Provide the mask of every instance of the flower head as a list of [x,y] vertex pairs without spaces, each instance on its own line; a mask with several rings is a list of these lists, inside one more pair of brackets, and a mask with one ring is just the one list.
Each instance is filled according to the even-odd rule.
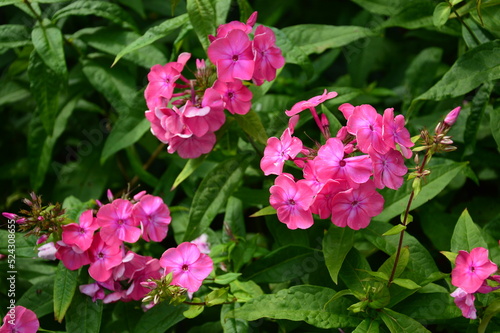
[[454,292],[450,294],[454,299],[455,304],[459,307],[462,312],[463,317],[470,319],[476,319],[477,317],[476,313],[476,309],[474,305],[475,297],[473,293],[466,293],[462,288],[457,288]]
[[497,271],[497,265],[492,262],[488,257],[488,250],[482,247],[479,247],[472,249],[470,253],[460,250],[455,262],[456,266],[452,272],[452,284],[468,293],[474,293],[481,287],[483,283],[489,276]]
[[10,309],[3,319],[3,324],[0,328],[0,333],[36,333],[40,326],[38,319],[36,315],[33,311],[26,308],[22,306],[15,306],[14,308]]

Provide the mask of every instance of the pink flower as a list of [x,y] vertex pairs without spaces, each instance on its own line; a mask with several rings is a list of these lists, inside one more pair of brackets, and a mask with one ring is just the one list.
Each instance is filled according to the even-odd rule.
[[212,42],[220,38],[226,37],[228,33],[234,30],[240,30],[246,33],[246,34],[250,34],[256,21],[257,17],[257,12],[254,12],[247,20],[246,24],[242,22],[238,21],[232,21],[228,23],[220,25],[217,29],[215,37],[211,35],[208,36],[210,41]]
[[461,288],[457,288],[451,295],[454,299],[455,304],[459,307],[462,312],[463,317],[470,319],[477,319],[476,310],[474,305],[475,297],[473,293],[468,293]]
[[371,147],[381,154],[385,154],[390,148],[383,140],[382,133],[382,124],[383,126],[382,116],[370,105],[364,105],[356,106],[353,111],[352,114],[347,121],[347,128],[348,132],[356,136],[358,147],[363,153],[368,153]]
[[213,88],[221,95],[222,95],[225,106],[226,109],[233,114],[247,114],[251,107],[252,94],[250,90],[242,84],[241,80],[236,80],[233,82],[225,82],[218,80],[214,82]]
[[[193,134],[199,137],[203,136],[208,132],[214,132],[220,128],[225,122],[224,105],[221,94],[212,88],[207,88],[204,93],[203,98],[199,106],[193,105],[191,101],[187,101],[185,105],[179,109],[182,116],[181,120],[190,130]],[[177,134],[173,131],[174,134]]]
[[96,220],[93,215],[93,210],[87,210],[81,214],[79,220],[79,224],[75,223],[71,223],[67,225],[63,225],[62,240],[68,245],[75,246],[79,247],[82,251],[86,251],[90,247],[92,243],[94,233],[99,227]]
[[39,321],[36,315],[33,311],[26,308],[22,306],[16,306],[12,308],[7,307],[9,310],[3,319],[3,324],[0,328],[0,333],[36,333],[40,326]]
[[55,246],[54,242],[50,242],[43,245],[38,248],[38,257],[43,259],[50,260],[54,260],[58,259],[56,257],[57,249]]
[[194,292],[199,289],[203,281],[211,272],[213,268],[213,261],[208,255],[202,254],[196,245],[188,242],[185,242],[180,244],[177,248],[171,248],[165,251],[161,257],[159,265],[165,269],[165,275],[171,273],[172,273],[172,284],[180,286],[187,289],[188,292]]
[[84,285],[80,285],[79,288],[80,292],[91,297],[93,302],[96,302],[96,300],[100,300],[104,299],[105,295],[105,289],[98,282],[94,282],[94,283]]
[[331,99],[337,96],[337,92],[329,92],[325,89],[323,94],[318,96],[313,97],[306,101],[302,101],[297,103],[289,110],[285,111],[285,114],[290,117],[299,113],[304,110],[308,109],[309,108],[313,108],[327,100]]
[[344,227],[348,226],[352,229],[357,230],[365,228],[369,225],[371,218],[381,213],[383,209],[384,201],[383,197],[375,190],[375,186],[371,180],[369,182],[362,184],[356,189],[352,188],[342,192],[340,192],[334,196],[332,204],[332,215],[331,219],[334,224],[340,227]]
[[254,64],[253,55],[251,47],[251,43],[247,34],[241,30],[233,30],[228,33],[226,37],[215,40],[208,48],[207,52],[211,62],[216,65],[218,79],[225,82],[232,82],[236,79],[245,80],[251,80],[254,70]]
[[191,241],[191,243],[196,245],[200,251],[201,253],[208,254],[210,253],[210,244],[208,241],[208,235],[205,233],[204,233],[197,238]]
[[488,259],[488,250],[481,247],[473,248],[470,253],[460,250],[455,262],[456,266],[452,272],[452,283],[453,285],[462,289],[468,293],[473,293],[477,291],[488,277],[497,271],[497,265]]
[[270,189],[270,203],[272,207],[276,209],[278,218],[281,222],[286,224],[289,229],[307,229],[313,225],[313,221],[312,214],[309,208],[312,203],[315,194],[311,188],[303,181],[295,182],[292,175],[284,173],[276,177],[275,184]]
[[55,253],[55,257],[63,262],[66,268],[70,270],[75,270],[81,267],[90,263],[90,259],[87,251],[83,251],[77,246],[69,246],[62,241],[58,241],[56,244],[57,252]]
[[261,25],[256,28],[255,35],[252,46],[255,57],[255,67],[253,77],[257,84],[258,85],[262,84],[264,80],[271,81],[275,79],[277,70],[285,65],[285,60],[280,49],[275,45],[276,39],[274,32],[269,28]]
[[216,135],[212,132],[207,132],[204,136],[200,137],[194,136],[195,135],[185,138],[180,137],[182,136],[175,136],[171,138],[168,148],[168,152],[171,153],[177,152],[181,158],[196,158],[202,155],[210,152],[214,146],[216,142]]
[[103,282],[109,279],[112,275],[112,269],[121,263],[123,258],[122,251],[119,245],[115,243],[109,244],[109,245],[102,240],[98,232],[94,237],[93,243],[89,249],[89,255],[91,263],[88,271],[91,277],[96,281]]
[[348,183],[342,179],[334,180],[330,179],[324,184],[318,193],[315,197],[313,204],[311,206],[311,212],[318,215],[321,219],[325,219],[330,217],[332,210],[333,199],[337,193],[348,190]]
[[387,154],[380,154],[374,150],[369,153],[373,164],[373,179],[377,188],[381,189],[387,187],[396,190],[403,184],[403,177],[409,169],[405,166],[403,157],[399,151],[391,149]]
[[170,212],[167,206],[160,197],[149,195],[144,195],[138,203],[134,205],[132,213],[133,217],[136,221],[136,223],[140,224],[143,231],[142,236],[144,240],[149,242],[151,240],[157,242],[161,242],[166,236],[168,231],[168,227],[171,221]]
[[295,158],[302,149],[302,143],[299,138],[293,137],[291,135],[291,131],[288,127],[283,133],[280,139],[274,137],[268,138],[267,145],[264,151],[264,157],[261,159],[260,166],[265,175],[274,174],[278,175],[282,173],[284,163],[287,160]]
[[103,241],[109,244],[114,244],[118,245],[123,242],[134,243],[140,238],[141,231],[138,227],[138,221],[134,220],[132,214],[133,206],[130,201],[122,199],[115,199],[112,203],[102,206],[97,213],[97,223],[101,226],[100,235]]
[[398,144],[404,157],[407,158],[411,158],[412,152],[410,148],[414,146],[414,144],[411,140],[410,134],[405,127],[405,121],[404,116],[400,115],[394,116],[393,108],[389,108],[384,111],[383,120],[383,139],[387,146],[393,149],[396,149],[396,143]]
[[360,184],[367,182],[372,174],[372,164],[369,155],[362,155],[344,158],[344,146],[340,140],[336,138],[331,138],[319,149],[317,157],[313,160],[315,161],[316,172],[320,181],[325,182],[329,179],[343,179],[349,182],[350,187],[356,187]]

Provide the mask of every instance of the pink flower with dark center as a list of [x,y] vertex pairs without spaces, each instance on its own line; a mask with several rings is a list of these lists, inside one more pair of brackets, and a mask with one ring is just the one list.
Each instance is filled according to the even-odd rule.
[[357,187],[359,184],[366,183],[372,174],[372,165],[369,155],[363,155],[344,158],[344,146],[340,140],[336,138],[330,138],[319,150],[315,160],[316,173],[320,181],[325,182],[330,179],[343,179],[347,181],[351,187]]
[[320,219],[325,219],[330,217],[332,210],[333,199],[336,194],[342,191],[346,191],[349,187],[347,182],[343,180],[340,179],[336,180],[328,180],[322,187],[316,196],[311,207],[311,213],[319,215]]
[[252,93],[247,87],[242,84],[241,80],[235,80],[232,82],[225,82],[218,80],[214,83],[213,87],[222,97],[225,104],[225,108],[232,114],[247,114],[251,107]]
[[284,173],[276,177],[275,184],[270,189],[270,203],[272,207],[276,209],[278,218],[281,222],[286,224],[289,229],[307,229],[313,225],[313,219],[310,209],[315,193],[313,191],[307,184],[300,180],[295,182],[292,175]]
[[130,201],[122,199],[115,199],[112,203],[102,206],[97,213],[97,223],[101,226],[100,235],[103,241],[109,244],[114,244],[118,245],[123,242],[134,243],[141,237],[141,230],[137,227],[139,222],[133,219],[132,212],[133,206]]
[[58,241],[56,244],[57,252],[55,253],[55,257],[63,262],[66,268],[70,270],[75,270],[81,267],[90,263],[90,259],[89,256],[88,251],[83,251],[77,246],[70,246],[66,244],[62,241]]
[[375,190],[375,186],[371,180],[369,182],[362,184],[356,189],[351,188],[345,191],[340,192],[334,196],[332,203],[332,223],[340,227],[344,227],[348,226],[352,229],[357,230],[365,228],[369,225],[371,218],[381,213],[383,209],[384,202],[384,198]]
[[0,333],[34,333],[38,332],[40,325],[39,321],[36,315],[33,311],[22,306],[16,306],[13,308],[8,310],[7,314],[3,317],[3,324],[0,328]]
[[277,70],[285,65],[285,60],[280,49],[276,45],[276,38],[274,33],[270,28],[260,25],[256,30],[252,46],[255,57],[255,67],[253,77],[257,85],[262,84],[264,80],[271,81],[275,79]]
[[456,266],[452,271],[452,283],[453,285],[462,289],[468,293],[473,293],[477,291],[488,277],[497,271],[497,265],[488,259],[488,250],[482,247],[479,247],[472,249],[470,253],[460,250],[455,262]]
[[331,99],[337,96],[339,94],[336,92],[329,92],[325,89],[323,94],[318,96],[313,97],[306,101],[302,101],[297,103],[289,110],[285,111],[285,114],[290,117],[299,113],[306,109],[313,108],[327,100]]
[[459,307],[462,312],[463,317],[470,319],[477,319],[476,310],[474,305],[475,297],[473,293],[468,293],[461,288],[457,288],[454,292],[450,294],[454,299],[455,304]]
[[228,33],[226,37],[215,40],[208,48],[207,52],[210,60],[217,68],[217,76],[219,80],[226,82],[232,82],[236,79],[245,80],[251,80],[254,70],[254,64],[253,55],[251,47],[251,43],[247,34],[240,30],[233,30]]
[[199,106],[197,105],[193,105],[191,101],[186,102],[185,106],[181,107],[182,121],[195,136],[202,137],[207,133],[216,131],[225,123],[224,104],[221,94],[211,87],[205,90],[203,98]]
[[390,148],[383,140],[382,133],[382,116],[370,105],[364,105],[356,106],[353,111],[347,122],[347,128],[348,132],[356,136],[358,147],[363,153],[368,153],[371,147],[381,154],[385,154]]
[[303,146],[299,138],[291,136],[291,131],[287,128],[283,133],[280,139],[274,137],[268,138],[267,145],[264,151],[264,157],[261,159],[260,166],[265,175],[274,174],[278,175],[282,173],[284,163],[287,160],[295,158],[301,151]]
[[79,247],[82,251],[86,251],[90,247],[92,243],[94,232],[99,226],[96,220],[93,215],[93,210],[87,210],[81,214],[79,220],[79,224],[75,223],[71,223],[67,225],[63,225],[62,239],[67,245]]
[[116,243],[108,244],[103,241],[100,236],[100,233],[96,233],[92,244],[89,250],[90,263],[89,272],[90,276],[96,281],[103,282],[109,279],[112,275],[112,269],[117,266],[122,262],[123,255],[120,246]]
[[403,156],[398,151],[391,149],[387,154],[380,154],[374,150],[370,151],[370,155],[373,166],[373,179],[377,188],[382,189],[386,187],[396,190],[403,184],[403,176],[407,173],[408,169],[405,165]]
[[138,203],[134,205],[132,213],[133,217],[136,221],[136,223],[140,224],[143,231],[142,234],[142,238],[146,241],[150,241],[161,242],[166,237],[171,219],[170,212],[167,206],[160,197],[149,195],[144,195]]
[[396,144],[398,144],[402,153],[405,158],[411,158],[412,152],[410,148],[414,146],[414,144],[411,140],[410,133],[405,127],[405,120],[403,115],[398,115],[394,118],[394,113],[392,108],[389,108],[384,111],[383,120],[383,127],[382,131],[383,135],[383,139],[387,146],[393,149],[396,149]]
[[213,269],[213,261],[208,255],[201,253],[196,245],[188,242],[185,242],[180,244],[177,248],[171,248],[165,251],[161,257],[159,262],[161,267],[165,269],[165,275],[172,273],[172,285],[177,285],[187,289],[188,292],[196,292],[200,287],[204,279],[210,274]]

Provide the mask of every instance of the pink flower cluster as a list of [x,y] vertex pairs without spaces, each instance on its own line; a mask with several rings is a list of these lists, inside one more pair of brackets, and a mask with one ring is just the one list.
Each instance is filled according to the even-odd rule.
[[[402,115],[395,116],[392,108],[385,110],[383,116],[370,105],[354,106],[350,104],[343,104],[339,108],[347,121],[346,125],[339,130],[335,137],[330,137],[328,121],[324,113],[320,117],[317,113],[315,107],[326,100],[336,97],[338,93],[325,91],[323,94],[295,104],[286,114],[291,117],[288,126],[279,139],[273,136],[269,139],[260,165],[265,175],[273,174],[278,175],[271,189],[270,203],[277,211],[278,219],[292,229],[308,229],[313,223],[313,213],[323,219],[331,217],[331,222],[340,227],[349,227],[356,230],[367,227],[373,217],[381,213],[385,199],[375,190],[385,188],[397,189],[403,184],[403,176],[408,172],[403,159],[412,157],[410,134],[404,126],[405,121]],[[323,145],[316,143],[316,148],[306,148],[298,137],[293,136],[300,112],[306,109],[310,110],[317,125],[326,140]],[[291,174],[283,173],[284,164],[289,159],[302,169],[303,179],[296,180]]]
[[15,332],[22,333],[37,333],[40,326],[39,321],[36,315],[33,311],[22,306],[16,306],[11,308],[8,307],[9,310],[3,319],[3,324],[0,328],[0,333],[11,333]]
[[[169,209],[160,197],[146,194],[142,192],[134,196],[133,200],[115,199],[108,193],[111,203],[105,205],[101,204],[95,216],[91,209],[80,214],[79,223],[63,224],[62,239],[55,244],[55,257],[61,260],[68,269],[75,270],[89,264],[88,273],[96,282],[80,286],[80,291],[92,297],[95,302],[98,298],[105,303],[121,301],[141,300],[150,290],[143,283],[150,279],[158,279],[172,271],[174,283],[193,292],[199,289],[202,282],[212,271],[212,260],[198,249],[196,245],[189,243],[182,243],[178,249],[168,249],[164,254],[175,252],[169,256],[172,263],[167,265],[164,259],[159,260],[148,256],[143,256],[129,250],[126,243],[135,243],[141,238],[145,241],[161,242],[166,237],[171,218]],[[190,278],[178,278],[180,274]]]
[[491,275],[497,272],[498,268],[496,264],[489,260],[488,255],[488,250],[481,247],[472,249],[470,253],[461,250],[455,260],[456,265],[451,274],[452,278],[452,284],[458,288],[450,295],[454,298],[455,304],[460,308],[464,317],[471,319],[477,319],[476,310],[474,305],[475,297],[474,293],[488,293],[499,288],[499,286],[495,287],[488,285],[487,281],[490,280],[500,283],[500,275]]
[[168,145],[168,153],[177,152],[183,158],[196,158],[211,151],[216,141],[215,132],[225,123],[224,108],[233,114],[246,114],[251,108],[252,93],[242,80],[252,80],[257,86],[266,81],[272,81],[276,76],[276,70],[284,66],[285,62],[280,49],[275,46],[276,39],[273,30],[263,26],[258,26],[255,31],[254,39],[251,41],[249,37],[257,18],[256,11],[245,23],[235,21],[219,26],[216,36],[208,36],[211,43],[207,51],[209,59],[216,68],[216,78],[212,75],[213,69],[203,60],[196,59],[195,79],[189,80],[181,74],[192,54],[186,53],[180,54],[176,62],[153,66],[148,75],[149,82],[144,94],[148,109],[144,114],[151,124],[151,132],[162,142]]

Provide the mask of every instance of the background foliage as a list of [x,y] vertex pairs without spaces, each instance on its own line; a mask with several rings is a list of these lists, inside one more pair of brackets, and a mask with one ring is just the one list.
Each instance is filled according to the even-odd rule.
[[[450,263],[439,251],[458,251],[488,244],[492,260],[500,264],[500,229],[499,180],[500,112],[498,80],[500,76],[500,1],[364,0],[341,1],[151,0],[116,1],[2,0],[0,15],[0,102],[3,162],[0,167],[1,211],[18,212],[21,199],[34,189],[48,201],[64,203],[65,208],[82,209],[90,199],[104,199],[106,188],[118,194],[130,188],[160,195],[171,209],[173,220],[168,238],[161,244],[142,244],[142,253],[159,257],[165,248],[208,232],[214,255],[242,276],[229,283],[232,294],[248,303],[210,307],[193,320],[182,320],[184,308],[162,304],[143,314],[136,303],[120,303],[103,306],[76,292],[61,325],[53,321],[54,304],[65,303],[53,298],[54,279],[82,279],[77,275],[60,277],[54,264],[30,259],[35,256],[32,239],[17,238],[18,302],[36,311],[45,329],[74,331],[73,327],[83,327],[89,332],[162,332],[177,324],[178,331],[320,331],[336,327],[355,332],[424,332],[423,325],[434,332],[477,330],[452,303],[449,280],[437,272],[450,273]],[[411,190],[411,182],[396,192],[384,193],[386,208],[367,228],[358,232],[336,230],[329,221],[318,221],[310,230],[290,231],[273,216],[248,217],[268,205],[270,179],[264,177],[258,165],[267,137],[280,135],[288,120],[283,112],[295,103],[321,93],[325,89],[338,92],[340,96],[325,103],[324,112],[339,119],[338,104],[373,104],[380,112],[388,106],[405,115],[412,136],[425,127],[431,130],[449,110],[461,104],[463,111],[451,133],[458,151],[431,160],[431,172],[414,204],[413,221],[408,228],[409,255],[401,271],[401,285],[391,287],[390,298],[381,311],[354,316],[346,309],[357,301],[351,296],[332,298],[340,290],[362,291],[369,270],[384,272],[384,263],[395,251],[397,236],[380,236],[399,220]],[[233,20],[245,21],[254,10],[259,12],[258,23],[273,27],[287,63],[274,83],[254,89],[253,109],[247,116],[229,116],[226,125],[218,133],[218,144],[212,153],[189,162],[169,153],[149,131],[143,94],[150,66],[174,60],[180,52],[191,52],[195,58],[206,58],[207,34],[214,33],[217,25]],[[313,122],[305,116],[296,132],[313,133]],[[499,319],[493,318],[488,329],[498,329]],[[6,312],[2,296],[0,316]],[[419,288],[411,288],[406,280],[415,282]]]

